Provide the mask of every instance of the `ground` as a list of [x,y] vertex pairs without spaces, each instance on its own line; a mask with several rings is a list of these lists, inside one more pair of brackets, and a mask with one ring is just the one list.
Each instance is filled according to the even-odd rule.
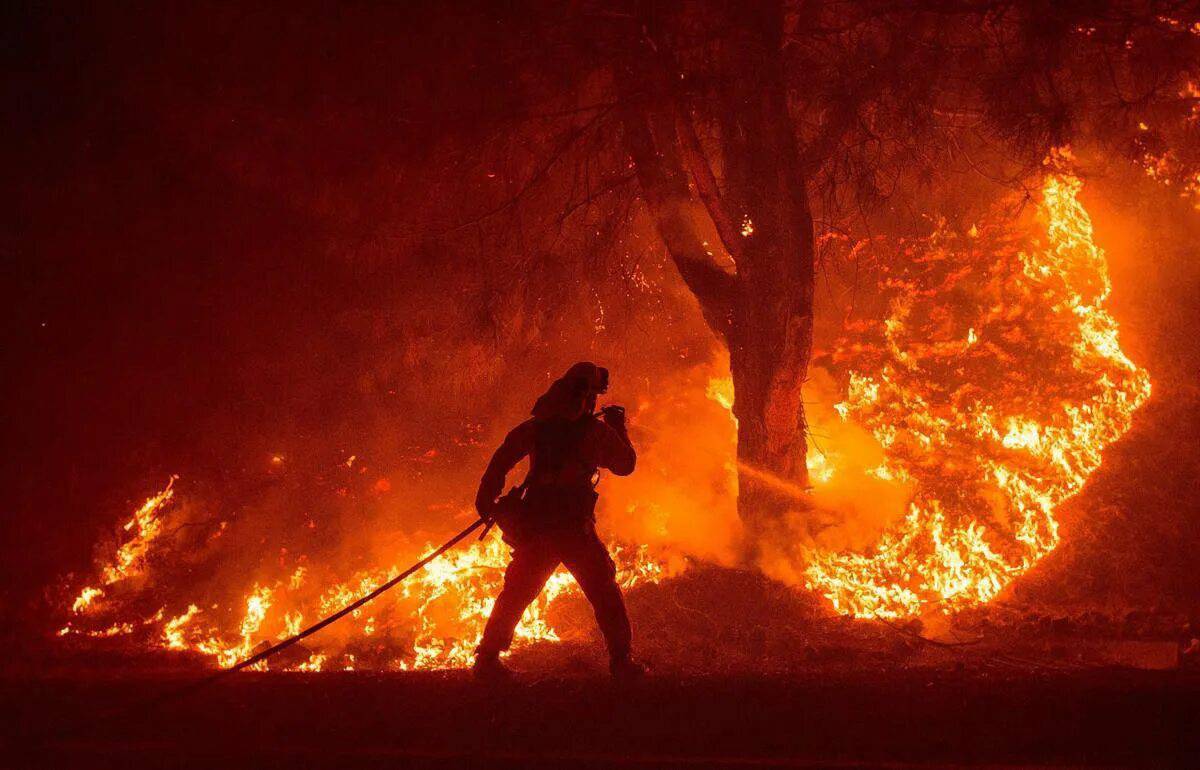
[[568,630],[562,643],[526,647],[509,657],[520,678],[512,687],[480,687],[464,672],[241,672],[199,689],[190,687],[209,675],[201,660],[89,641],[49,640],[13,648],[0,669],[1,733],[10,765],[36,767],[499,766],[503,767],[844,766],[1079,766],[1193,766],[1200,755],[1200,672],[1185,651],[1196,629],[1190,618],[1169,612],[1047,614],[1005,603],[960,615],[948,626],[864,622],[833,616],[817,598],[765,579],[755,572],[698,567],[679,578],[629,592],[639,655],[653,667],[649,678],[632,686],[615,686],[607,677],[601,645],[585,601],[568,601],[556,610],[555,625]]
[[510,687],[481,687],[463,673],[374,674],[358,672],[323,674],[264,673],[236,676],[202,690],[164,700],[159,697],[195,681],[195,677],[138,676],[7,680],[2,684],[8,717],[3,723],[6,756],[17,766],[54,767],[500,766],[505,767],[841,766],[1074,765],[1193,766],[1200,744],[1196,706],[1200,699],[1200,677],[1180,672],[1089,670],[1080,672],[1004,671],[975,666],[853,671],[771,677],[699,677],[653,676],[634,686],[613,686],[597,670],[530,678]]

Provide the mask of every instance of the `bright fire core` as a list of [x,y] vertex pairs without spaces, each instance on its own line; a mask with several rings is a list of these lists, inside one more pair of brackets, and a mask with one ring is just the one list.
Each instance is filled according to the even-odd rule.
[[[1104,254],[1093,242],[1090,218],[1077,198],[1082,183],[1067,172],[1051,171],[1044,180],[1038,223],[1041,234],[1030,246],[1009,234],[1010,222],[960,235],[940,232],[910,247],[884,274],[883,289],[891,298],[886,319],[835,352],[849,372],[845,400],[835,406],[839,414],[870,432],[886,459],[871,473],[913,489],[906,513],[865,554],[812,548],[802,572],[807,586],[827,598],[836,611],[862,618],[894,618],[963,608],[988,601],[1059,544],[1055,508],[1078,491],[1101,464],[1101,451],[1129,429],[1133,413],[1150,397],[1150,379],[1119,348],[1117,324],[1105,307],[1110,288]],[[138,636],[166,649],[200,651],[225,668],[348,604],[404,568],[409,560],[339,580],[321,580],[304,566],[288,567],[275,580],[248,585],[233,615],[210,599],[138,615],[122,602],[146,582],[148,558],[163,546],[164,519],[175,504],[175,488],[170,484],[138,509],[125,527],[125,540],[99,567],[97,584],[82,588],[69,603],[70,620],[59,635]],[[439,668],[466,666],[500,586],[508,550],[496,536],[441,557],[393,591],[350,616],[298,657],[278,662],[284,669]],[[560,639],[548,611],[561,597],[579,593],[569,575],[559,570],[517,629],[517,645]],[[645,548],[617,550],[615,556],[624,587],[667,577],[666,564]],[[810,456],[817,485],[837,472],[835,453]]]
[[[889,277],[894,296],[876,336],[846,355],[852,366],[846,400],[836,406],[842,417],[866,427],[885,450],[880,474],[916,484],[906,516],[866,554],[813,551],[805,575],[808,586],[824,595],[838,611],[862,618],[898,618],[936,610],[950,611],[987,602],[1059,544],[1056,508],[1079,490],[1100,465],[1102,450],[1129,430],[1133,413],[1150,397],[1150,378],[1125,355],[1118,342],[1118,325],[1105,307],[1110,288],[1104,252],[1093,243],[1091,219],[1077,198],[1082,182],[1068,173],[1050,173],[1044,181],[1038,219],[1045,233],[1027,250],[1007,242],[1003,234],[976,231],[961,237],[938,233]],[[976,300],[953,308],[946,300],[968,291]]]

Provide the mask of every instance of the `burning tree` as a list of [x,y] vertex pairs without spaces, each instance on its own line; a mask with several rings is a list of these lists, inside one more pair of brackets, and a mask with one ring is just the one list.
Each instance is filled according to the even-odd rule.
[[[759,529],[800,503],[771,479],[808,486],[804,385],[813,350],[815,268],[818,262],[813,213],[822,232],[864,235],[882,220],[903,227],[906,209],[949,175],[972,173],[1002,188],[1019,188],[1035,178],[1050,150],[1070,143],[1113,150],[1170,178],[1187,193],[1196,190],[1195,112],[1200,23],[1172,3],[1137,3],[1099,8],[1086,5],[1027,3],[790,3],[767,1],[742,4],[632,4],[620,12],[589,7],[581,16],[602,30],[591,37],[607,56],[619,138],[632,161],[643,200],[671,257],[713,331],[729,349],[741,473],[739,513]],[[1175,137],[1171,150],[1148,151],[1148,135]]]

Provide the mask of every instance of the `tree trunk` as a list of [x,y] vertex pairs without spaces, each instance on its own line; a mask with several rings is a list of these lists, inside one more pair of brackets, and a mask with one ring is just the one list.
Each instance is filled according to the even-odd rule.
[[732,76],[722,90],[718,119],[725,173],[725,201],[743,236],[738,262],[738,290],[729,345],[735,395],[734,414],[738,417],[739,511],[745,521],[765,525],[788,510],[802,507],[786,485],[769,483],[770,477],[804,487],[808,485],[806,458],[806,425],[802,392],[811,354],[813,322],[814,253],[813,227],[804,172],[787,103],[779,57],[782,35],[782,18],[779,4],[749,4],[743,9],[744,33],[730,51]]
[[[735,393],[733,411],[738,420],[739,514],[756,535],[789,512],[806,507],[794,490],[807,487],[805,420],[802,392],[811,353],[813,321],[814,243],[806,181],[787,105],[779,57],[783,20],[778,6],[768,3],[741,17],[746,26],[729,50],[730,77],[715,100],[724,176],[721,190],[696,137],[692,114],[679,91],[680,74],[662,41],[653,41],[618,74],[626,146],[634,162],[645,201],[662,238],[686,282],[698,300],[707,322],[728,346]],[[702,222],[706,214],[737,271],[730,274],[709,252],[718,250],[706,242]]]

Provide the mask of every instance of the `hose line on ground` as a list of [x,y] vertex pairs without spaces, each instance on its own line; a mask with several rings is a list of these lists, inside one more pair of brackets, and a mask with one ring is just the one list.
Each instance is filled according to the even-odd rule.
[[486,522],[482,517],[407,569],[349,605],[292,636],[244,660],[229,668],[218,672],[217,676],[250,667],[287,648],[333,623],[376,598],[437,558],[464,539]]

